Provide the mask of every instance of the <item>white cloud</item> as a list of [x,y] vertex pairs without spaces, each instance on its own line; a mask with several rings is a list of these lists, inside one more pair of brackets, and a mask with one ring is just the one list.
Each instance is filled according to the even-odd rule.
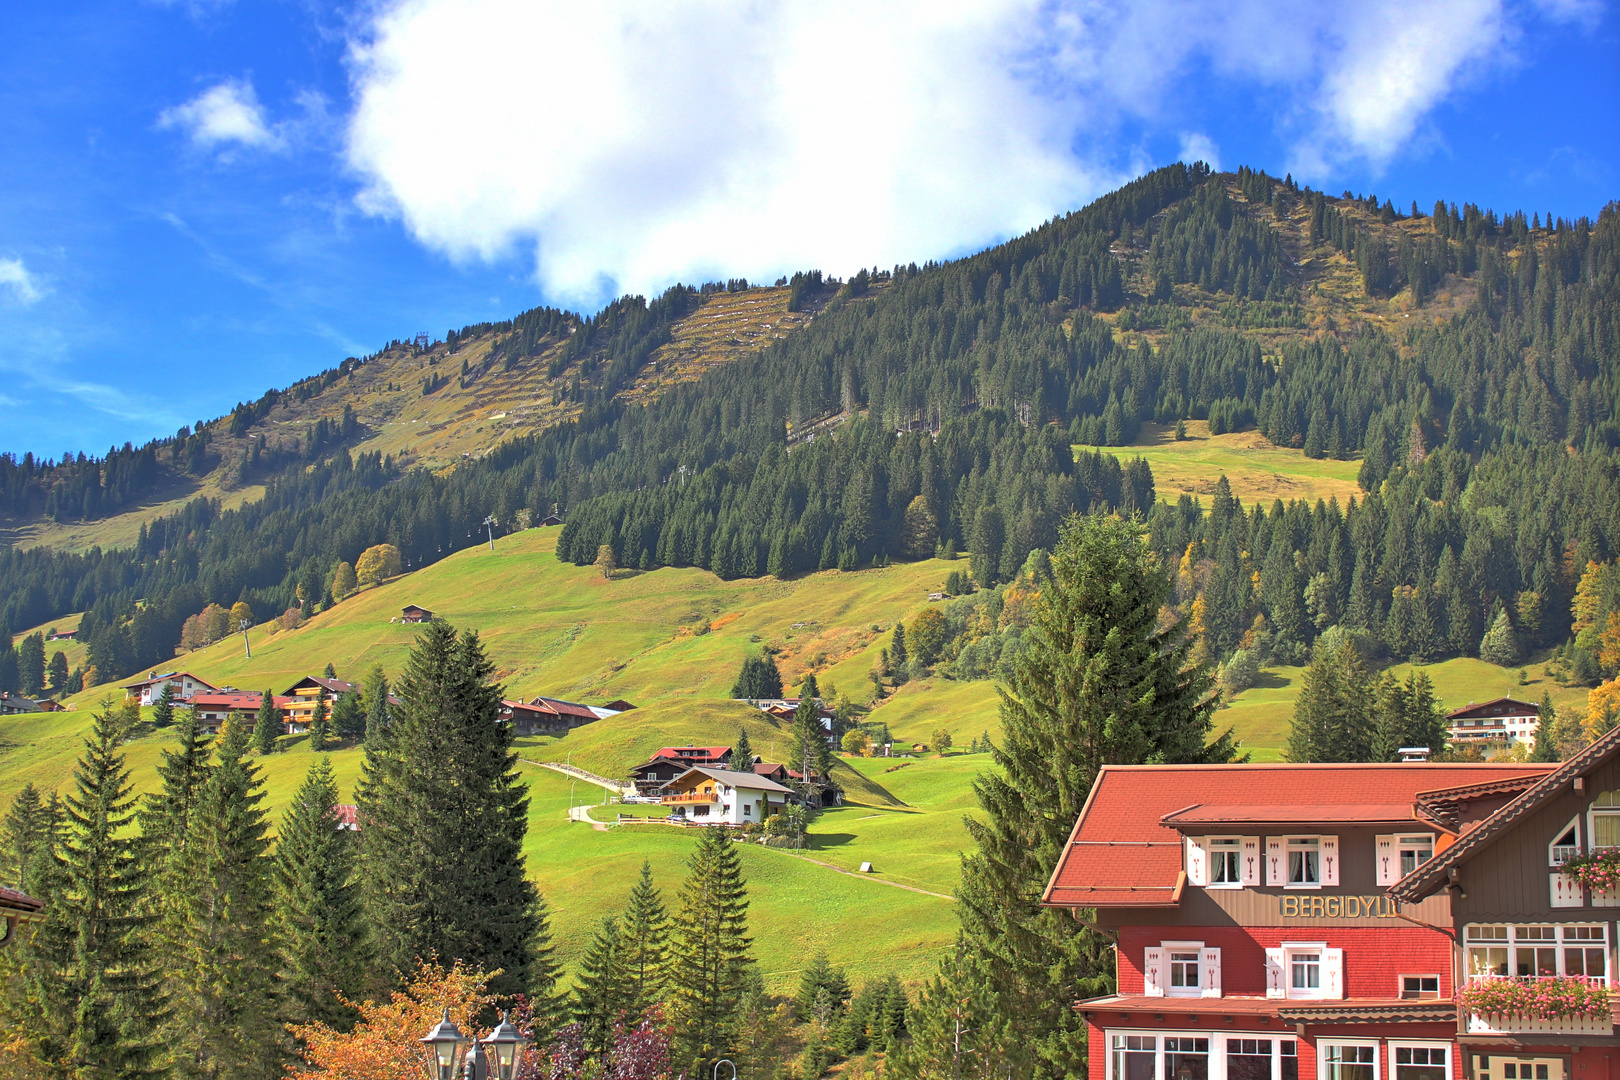
[[[1412,141],[1426,114],[1482,66],[1509,57],[1514,25],[1501,0],[1352,0],[1332,5],[1283,0],[912,0],[888,4],[693,1],[654,6],[632,0],[395,0],[380,6],[350,56],[356,103],[348,131],[348,161],[364,181],[363,209],[399,217],[421,242],[456,259],[487,259],[533,244],[538,277],[551,295],[587,301],[615,288],[650,292],[680,277],[767,276],[806,266],[838,273],[970,249],[1076,206],[1121,181],[1126,166],[1112,136],[1128,121],[1173,137],[1192,71],[1207,71],[1263,97],[1305,177],[1358,161],[1380,168]],[[1210,160],[1218,151],[1207,135],[1188,133],[1182,152]]]
[[1217,171],[1220,169],[1220,158],[1218,146],[1210,136],[1197,132],[1183,132],[1180,139],[1180,159],[1188,163],[1203,161]]
[[0,287],[8,288],[15,299],[24,304],[30,304],[44,296],[43,290],[21,259],[11,258],[0,258]]
[[285,145],[284,133],[269,125],[250,82],[230,80],[213,86],[189,102],[164,110],[159,116],[158,127],[184,130],[197,148],[212,149],[230,144],[260,149],[277,150]]

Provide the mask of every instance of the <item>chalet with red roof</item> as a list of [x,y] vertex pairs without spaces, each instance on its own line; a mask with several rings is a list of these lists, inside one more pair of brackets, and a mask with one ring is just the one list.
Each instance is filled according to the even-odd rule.
[[156,704],[165,685],[173,686],[173,700],[180,704],[188,704],[196,693],[217,692],[220,688],[187,671],[164,673],[151,672],[147,678],[122,686],[127,698],[137,698],[142,706],[151,706]]
[[638,794],[645,796],[659,795],[668,784],[694,767],[725,769],[728,765],[731,746],[684,747],[663,747],[648,761],[632,769],[630,773]]
[[[239,691],[227,689],[218,692],[195,695],[191,701],[199,726],[217,735],[230,713],[238,713],[249,732],[256,726],[257,714],[263,703],[263,691]],[[284,718],[296,701],[293,697],[272,695],[272,702],[282,710]]]
[[559,735],[576,728],[616,714],[621,710],[608,707],[595,707],[542,696],[538,696],[526,702],[519,699],[503,699],[500,720],[513,724],[515,734],[522,736],[533,735]]
[[[1467,1018],[1455,1000],[1467,980],[1455,939],[1454,900],[1442,876],[1438,888],[1397,883],[1429,881],[1423,872],[1494,816],[1550,781],[1560,766],[1412,763],[1195,766],[1108,766],[1101,771],[1043,896],[1047,905],[1094,913],[1096,925],[1116,939],[1117,993],[1077,1003],[1090,1028],[1089,1075],[1097,1080],[1449,1080],[1613,1080],[1613,1072],[1568,1073],[1568,1061],[1545,1071],[1472,1071]],[[1614,965],[1605,951],[1602,974],[1606,986]],[[1612,948],[1612,927],[1604,926],[1603,949]]]

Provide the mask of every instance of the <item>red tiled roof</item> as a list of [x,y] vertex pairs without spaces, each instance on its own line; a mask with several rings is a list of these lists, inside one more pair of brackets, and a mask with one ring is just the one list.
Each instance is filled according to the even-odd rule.
[[1212,823],[1221,820],[1215,811],[1224,806],[1240,811],[1264,807],[1268,816],[1285,819],[1265,824],[1289,824],[1284,815],[1297,814],[1299,823],[1324,820],[1323,813],[1344,815],[1346,808],[1405,806],[1404,820],[1413,820],[1412,806],[1418,793],[1520,775],[1542,775],[1547,767],[1530,765],[1405,763],[1401,764],[1294,764],[1106,766],[1101,770],[1042,899],[1052,905],[1085,907],[1172,906],[1179,901],[1177,882],[1183,868],[1182,836],[1163,819],[1197,810]]
[[0,886],[0,911],[10,911],[14,917],[18,913],[35,913],[43,910],[44,902],[19,891],[8,887]]
[[1539,714],[1539,705],[1505,696],[1485,702],[1473,703],[1447,713],[1447,720],[1453,720],[1463,718],[1498,718],[1510,716],[1525,716]]
[[188,671],[174,671],[127,684],[120,684],[121,689],[132,690],[166,681],[189,678],[194,682],[204,686],[217,689],[215,685]]
[[353,829],[358,829],[357,807],[352,804],[335,804],[333,808],[335,817],[340,828]]
[[[262,706],[263,692],[253,691],[242,692],[203,694],[194,695],[191,700],[193,708],[215,708],[256,710]],[[272,700],[278,707],[293,703],[293,698],[273,695]]]
[[1309,824],[1396,823],[1413,821],[1412,803],[1401,804],[1354,804],[1315,806],[1279,805],[1198,805],[1174,812],[1162,818],[1164,824],[1173,827],[1218,824],[1270,825]]
[[657,751],[654,758],[695,759],[707,759],[714,760],[727,756],[731,750],[730,746],[689,747],[664,747]]

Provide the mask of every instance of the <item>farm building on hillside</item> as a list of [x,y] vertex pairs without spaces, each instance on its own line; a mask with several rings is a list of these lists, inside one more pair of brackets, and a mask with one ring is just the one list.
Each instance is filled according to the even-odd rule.
[[36,701],[19,694],[15,694],[0,692],[0,715],[11,715],[44,711]]
[[48,635],[45,640],[48,642],[59,641],[72,641],[77,639],[78,634],[78,630],[65,630],[61,631],[55,631]]
[[671,808],[671,816],[699,824],[741,825],[759,823],[791,803],[798,801],[798,796],[786,787],[756,774],[708,768],[691,768],[668,784],[661,795],[662,804]]
[[[784,698],[782,699],[732,699],[755,706],[776,721],[791,723],[801,702],[801,698]],[[823,701],[817,699],[821,720],[826,736],[831,744],[833,737],[835,715],[834,710]]]
[[1500,698],[1477,704],[1470,702],[1468,706],[1453,711],[1447,715],[1449,739],[1453,743],[1501,742],[1510,745],[1523,740],[1533,744],[1539,724],[1539,707],[1535,704],[1507,697]]
[[658,795],[667,784],[693,767],[726,768],[731,750],[729,746],[706,746],[662,747],[650,760],[629,771],[638,793],[645,796]]
[[[309,730],[321,689],[326,689],[328,716],[330,720],[331,701],[342,693],[358,693],[362,688],[356,684],[342,680],[310,676],[294,684],[277,697],[278,705],[282,699],[290,699],[283,709],[288,733],[303,733]],[[397,699],[390,696],[390,701],[397,704]]]
[[542,696],[538,696],[528,701],[503,699],[499,720],[514,724],[514,733],[520,736],[547,734],[563,734],[570,730],[616,714],[621,710],[610,707],[595,707]]
[[[241,691],[226,689],[219,692],[194,695],[191,704],[199,725],[212,734],[217,734],[228,716],[233,712],[238,713],[249,732],[256,726],[257,713],[263,703],[263,693],[259,691]],[[287,715],[289,708],[296,702],[294,698],[286,696],[273,696],[271,701]]]
[[138,697],[141,706],[150,706],[156,704],[166,683],[173,686],[173,698],[176,703],[187,704],[195,694],[219,691],[218,687],[189,672],[171,672],[160,674],[151,671],[146,679],[123,685],[127,697]]
[[414,604],[405,606],[402,610],[400,621],[404,623],[423,623],[432,621],[434,612]]
[[564,523],[562,517],[556,514],[550,514],[538,522],[538,527],[560,526]]

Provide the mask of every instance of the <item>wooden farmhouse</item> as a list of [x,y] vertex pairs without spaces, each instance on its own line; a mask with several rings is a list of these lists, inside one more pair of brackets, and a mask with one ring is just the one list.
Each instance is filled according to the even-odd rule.
[[401,623],[424,623],[432,621],[434,612],[414,604],[403,607],[400,619]]
[[1539,725],[1539,708],[1536,704],[1507,697],[1502,697],[1482,703],[1472,703],[1447,715],[1449,737],[1451,744],[1492,743],[1511,745],[1521,741],[1533,745]]
[[792,790],[754,773],[744,773],[706,767],[689,769],[669,783],[663,790],[660,802],[670,809],[672,817],[696,824],[736,826],[759,823],[799,798]]
[[[340,679],[309,676],[294,684],[276,697],[278,705],[284,700],[283,712],[287,733],[300,733],[309,731],[322,688],[326,691],[328,721],[333,700],[340,694],[361,692],[361,686]],[[391,695],[389,700],[398,703]]]
[[527,702],[515,699],[503,699],[499,720],[512,724],[516,735],[556,735],[616,714],[621,710],[610,707],[595,707],[542,696],[538,696]]
[[165,685],[173,686],[173,700],[179,704],[187,704],[196,693],[217,692],[220,688],[189,672],[182,671],[159,674],[152,671],[147,678],[122,686],[127,698],[137,698],[142,706],[151,706],[157,703]]
[[12,715],[44,711],[40,703],[23,695],[6,692],[0,692],[0,715]]
[[630,773],[638,794],[645,796],[659,795],[666,785],[693,767],[726,768],[731,751],[729,746],[705,746],[663,747],[648,761],[633,768]]

